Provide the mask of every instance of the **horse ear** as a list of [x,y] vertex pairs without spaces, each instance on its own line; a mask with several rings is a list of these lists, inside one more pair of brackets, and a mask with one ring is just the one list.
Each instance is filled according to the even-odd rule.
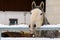
[[43,0],[40,4],[40,7],[43,11],[44,7],[44,3]]
[[36,4],[34,0],[32,3],[32,9],[36,7]]

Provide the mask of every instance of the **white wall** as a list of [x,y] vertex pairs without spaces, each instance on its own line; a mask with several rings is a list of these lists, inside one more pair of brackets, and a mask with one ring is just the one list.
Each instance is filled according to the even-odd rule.
[[[0,11],[0,24],[4,24],[9,25],[9,18],[15,18],[16,19],[17,17],[18,21],[18,24],[24,23],[24,14],[25,12],[21,12],[11,11],[4,11],[6,12]],[[30,16],[29,12],[26,12],[27,14],[26,15],[26,24],[29,24],[30,20]]]
[[[46,0],[46,14],[47,18],[51,25],[52,24],[60,24],[60,0]],[[0,11],[0,24],[8,24],[9,26],[9,18],[18,18],[18,24],[24,23],[24,13],[26,12],[20,12],[12,11],[8,11],[4,12]],[[27,19],[26,23],[29,24],[30,22],[30,15],[28,11],[26,15],[26,21]]]
[[46,0],[46,14],[48,19],[51,24],[59,24],[60,22],[60,0]]

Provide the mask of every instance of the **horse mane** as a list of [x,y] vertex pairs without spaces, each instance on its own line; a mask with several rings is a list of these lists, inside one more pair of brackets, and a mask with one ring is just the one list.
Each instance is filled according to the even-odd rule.
[[50,24],[45,16],[43,17],[43,21],[42,25],[45,25]]

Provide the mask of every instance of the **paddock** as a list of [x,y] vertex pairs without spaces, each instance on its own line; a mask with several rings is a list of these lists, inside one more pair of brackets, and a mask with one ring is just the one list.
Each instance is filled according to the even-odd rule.
[[[27,25],[16,25],[10,26],[6,25],[8,26],[4,25],[0,25],[0,39],[3,40],[18,40],[16,39],[21,40],[37,40],[35,39],[40,40],[38,39],[43,40],[59,40],[60,38],[51,38],[45,37],[47,38],[41,37],[43,38],[39,37],[33,37],[35,36],[29,37],[3,37],[2,38],[1,33],[6,32],[17,32],[24,31],[28,31],[29,33],[29,26]],[[58,25],[44,25],[39,28],[35,29],[38,30],[60,30],[60,26],[59,28],[60,24],[56,24]],[[23,26],[23,27],[22,28],[22,26]]]

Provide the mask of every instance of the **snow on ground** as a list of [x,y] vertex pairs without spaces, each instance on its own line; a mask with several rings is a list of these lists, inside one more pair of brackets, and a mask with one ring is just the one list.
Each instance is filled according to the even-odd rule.
[[[29,27],[29,25],[22,24],[18,25],[6,25],[0,24],[0,28],[3,27],[7,27],[5,28],[10,27]],[[40,27],[60,27],[60,24],[56,24],[58,25],[44,25]]]
[[[11,27],[9,28],[14,27],[21,27],[26,28],[24,27],[29,28],[29,25],[22,24],[18,25],[6,25],[0,24],[0,28],[6,28]],[[58,27],[56,28],[60,27],[60,24],[56,24],[58,25],[44,25],[39,28],[51,28]]]
[[60,40],[60,38],[26,38],[22,37],[24,38],[1,38],[1,40]]
[[19,25],[6,25],[0,24],[0,28],[14,28],[18,27],[27,28],[30,26],[28,25],[23,24]]
[[[21,38],[5,38],[1,37],[0,36],[1,40],[60,40],[60,38],[23,38],[25,37]],[[15,27],[13,28],[18,27],[24,27],[22,28],[27,27],[28,29],[29,26],[24,24],[18,25],[14,25],[8,26],[10,25],[4,25],[0,24],[0,28],[5,28],[12,27],[10,28]],[[60,24],[56,24],[58,25],[44,25],[40,27],[43,28],[56,28],[54,27],[59,28],[60,26]]]
[[58,25],[44,25],[40,27],[45,28],[56,28],[54,27],[59,28],[60,26],[60,24],[56,24]]

